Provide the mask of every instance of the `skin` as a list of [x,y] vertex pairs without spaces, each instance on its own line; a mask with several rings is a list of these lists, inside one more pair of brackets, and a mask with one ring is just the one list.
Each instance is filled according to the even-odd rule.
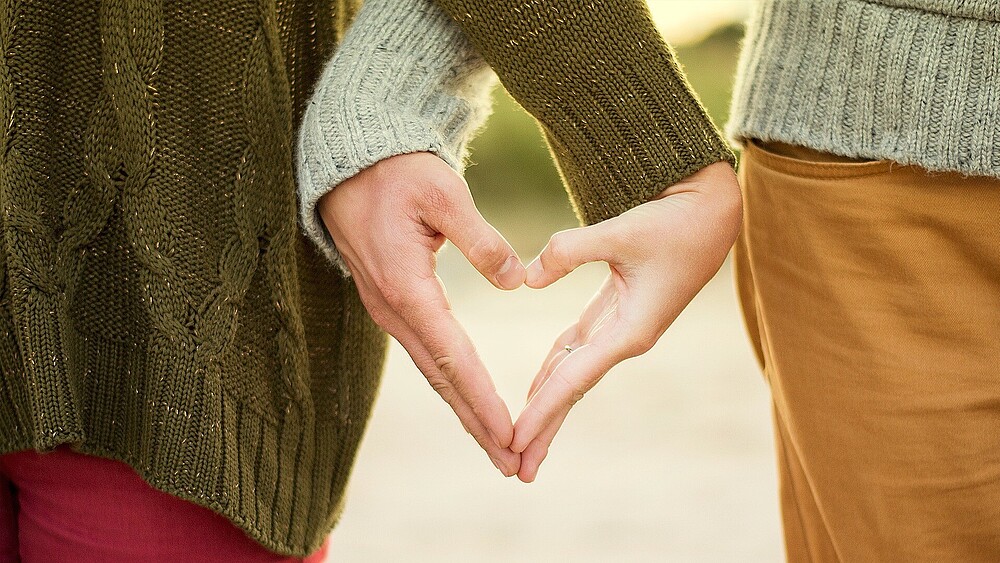
[[[319,212],[353,276],[361,298],[375,322],[401,343],[430,384],[453,409],[462,423],[505,476],[517,475],[524,483],[533,481],[552,441],[573,406],[618,362],[647,352],[721,266],[738,233],[742,215],[742,201],[733,168],[726,162],[713,163],[667,189],[651,200],[600,224],[557,232],[526,270],[508,242],[478,213],[464,178],[431,153],[413,153],[387,158],[342,183],[319,200]],[[440,279],[435,272],[436,252],[449,239],[484,277],[500,289],[544,288],[586,262],[603,261],[609,265],[609,276],[575,323],[558,337],[529,389],[527,402],[515,424],[467,334],[452,313]]]

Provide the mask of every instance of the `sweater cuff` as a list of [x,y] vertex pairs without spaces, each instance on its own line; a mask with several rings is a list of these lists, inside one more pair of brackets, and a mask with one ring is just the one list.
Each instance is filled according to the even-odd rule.
[[735,165],[735,157],[685,79],[673,52],[656,30],[644,0],[436,0],[457,21],[515,99],[541,124],[580,219],[589,225],[617,215],[656,196],[666,188],[713,162],[726,161]]
[[325,256],[346,275],[350,275],[318,211],[317,201],[345,180],[385,158],[401,154],[424,151],[436,154],[460,174],[464,171],[468,143],[492,111],[489,95],[497,80],[494,74],[471,46],[456,23],[429,0],[367,0],[338,49],[325,67],[306,108],[298,137],[297,161],[299,212],[303,230]]

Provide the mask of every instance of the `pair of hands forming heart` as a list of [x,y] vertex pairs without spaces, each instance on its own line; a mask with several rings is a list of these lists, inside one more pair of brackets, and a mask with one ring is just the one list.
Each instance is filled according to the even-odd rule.
[[[435,390],[449,403],[464,425],[505,476],[517,475],[524,483],[533,481],[553,439],[572,406],[617,363],[647,351],[722,264],[737,235],[742,217],[742,200],[732,167],[724,162],[712,164],[668,188],[652,200],[602,223],[555,233],[541,253],[526,269],[508,243],[478,212],[465,181],[438,157],[427,152],[390,157],[346,180],[319,200],[319,213],[354,278],[360,296],[375,322],[399,341]],[[467,334],[453,315],[436,272],[436,252],[449,239],[484,277],[501,289],[546,287],[585,262],[606,261],[611,273],[578,320],[557,339],[530,388],[527,403],[515,424]]]

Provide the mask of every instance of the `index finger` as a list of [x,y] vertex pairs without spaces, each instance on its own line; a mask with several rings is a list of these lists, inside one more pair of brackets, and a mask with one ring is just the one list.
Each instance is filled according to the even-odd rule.
[[397,313],[421,342],[442,375],[454,390],[470,408],[500,448],[508,448],[513,438],[513,426],[510,412],[497,392],[493,381],[466,332],[455,317],[445,296],[439,280],[436,276],[418,283],[412,289],[407,300],[398,307]]
[[[520,466],[520,456],[509,449],[499,447],[479,419],[465,401],[458,395],[449,393],[450,385],[446,382],[437,390],[443,397],[447,396],[447,400],[467,431],[475,439],[497,467],[504,475],[509,476],[517,472]],[[397,332],[397,340],[401,343],[420,370],[431,380],[435,376],[429,375],[437,373],[433,360],[420,341],[404,323]]]
[[563,358],[541,385],[525,406],[516,422],[514,439],[511,445],[513,451],[522,453],[535,438],[559,416],[561,412],[566,411],[582,398],[611,368],[624,358],[619,354],[599,343],[589,343],[575,349]]

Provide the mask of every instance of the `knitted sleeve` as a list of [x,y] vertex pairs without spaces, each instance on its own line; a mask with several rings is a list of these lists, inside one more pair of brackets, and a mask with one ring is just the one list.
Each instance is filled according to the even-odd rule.
[[497,78],[467,40],[459,26],[430,0],[366,0],[332,59],[327,62],[306,108],[298,137],[297,165],[299,212],[304,232],[345,275],[349,274],[317,210],[317,201],[338,184],[379,161],[398,154],[427,151],[437,155],[462,174],[467,143],[486,120],[491,110],[489,95]]
[[591,224],[618,214],[653,197],[662,190],[711,163],[723,160],[734,164],[736,159],[687,83],[673,53],[656,30],[644,0],[434,0],[454,18],[515,99],[540,122],[581,220]]

